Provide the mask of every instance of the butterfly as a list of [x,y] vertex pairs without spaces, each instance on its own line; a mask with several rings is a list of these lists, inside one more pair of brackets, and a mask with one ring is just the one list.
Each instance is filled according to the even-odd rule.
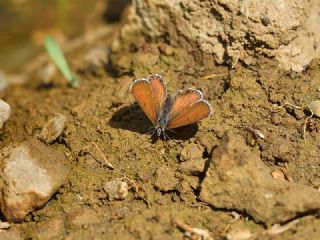
[[158,74],[154,74],[146,78],[141,78],[134,81],[131,86],[130,90],[138,104],[142,109],[154,126],[158,137],[162,134],[166,137],[165,131],[195,123],[211,115],[212,109],[209,103],[203,99],[203,95],[201,91],[195,89],[179,90],[172,97],[167,94],[167,90],[162,77]]

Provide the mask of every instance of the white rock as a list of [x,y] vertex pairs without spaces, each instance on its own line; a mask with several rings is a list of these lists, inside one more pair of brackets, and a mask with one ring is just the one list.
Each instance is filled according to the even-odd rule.
[[9,119],[11,111],[11,108],[9,104],[4,101],[0,99],[0,128],[2,128],[4,123]]
[[65,127],[66,122],[66,118],[63,114],[57,113],[56,112],[55,116],[50,119],[49,120],[44,126],[39,136],[39,139],[48,144],[52,143],[55,140],[61,135]]
[[47,84],[51,83],[57,72],[57,68],[56,67],[53,63],[49,62],[47,62],[41,66],[37,72],[37,77],[45,84]]
[[25,141],[17,147],[9,149],[4,155],[4,163],[3,178],[4,184],[2,189],[1,210],[7,220],[10,221],[18,222],[22,221],[28,213],[44,205],[51,197],[54,193],[65,181],[67,177],[67,169],[64,163],[66,161],[63,153],[52,149],[35,139],[31,139]]
[[106,183],[104,187],[104,191],[107,193],[109,201],[110,200],[123,200],[128,194],[128,184],[124,181],[121,179],[116,179]]

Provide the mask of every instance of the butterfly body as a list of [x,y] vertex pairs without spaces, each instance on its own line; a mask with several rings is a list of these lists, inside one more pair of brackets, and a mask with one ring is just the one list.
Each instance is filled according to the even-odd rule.
[[158,138],[162,133],[165,137],[165,131],[194,123],[207,117],[211,114],[211,107],[209,103],[203,99],[203,95],[201,91],[194,89],[180,90],[175,93],[173,97],[167,96],[167,91],[162,78],[159,74],[154,74],[147,78],[142,78],[134,81],[131,87],[131,91],[139,105],[143,110],[155,127]]
[[161,110],[157,119],[157,124],[156,122],[155,127],[157,134],[157,136],[160,137],[161,135],[166,129],[168,122],[170,119],[170,115],[169,115],[172,103],[171,101],[171,97],[170,96],[166,98],[163,108]]

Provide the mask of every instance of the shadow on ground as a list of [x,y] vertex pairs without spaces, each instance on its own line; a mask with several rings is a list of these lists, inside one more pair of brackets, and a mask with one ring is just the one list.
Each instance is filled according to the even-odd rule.
[[[150,121],[144,113],[137,104],[131,104],[133,105],[123,107],[118,110],[112,117],[109,122],[109,125],[114,128],[118,128],[140,133],[141,134],[149,134],[154,142],[158,140],[158,138],[156,135],[154,127]],[[198,129],[198,124],[197,123],[190,125],[171,130],[167,130],[166,133],[169,139],[176,140],[186,140],[191,138],[197,133]],[[162,135],[160,139],[165,139]]]

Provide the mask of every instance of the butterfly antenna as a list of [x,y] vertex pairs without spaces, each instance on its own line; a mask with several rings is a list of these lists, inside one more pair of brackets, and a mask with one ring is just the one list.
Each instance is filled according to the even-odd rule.
[[168,129],[166,130],[174,133],[175,133],[177,132],[171,129]]

